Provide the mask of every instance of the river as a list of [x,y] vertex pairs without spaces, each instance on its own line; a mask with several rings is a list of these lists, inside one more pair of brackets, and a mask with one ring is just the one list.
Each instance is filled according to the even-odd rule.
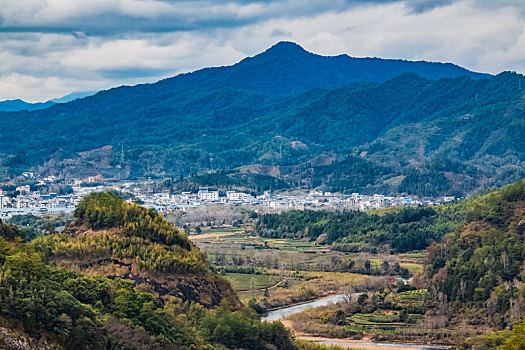
[[[327,345],[334,345],[347,348],[378,350],[444,350],[450,347],[439,345],[421,345],[413,344],[391,343],[377,343],[366,341],[322,338],[306,337],[298,337],[301,339],[315,341],[315,342]],[[307,309],[325,306],[329,304],[344,301],[345,295],[340,293],[339,295],[327,297],[297,305],[282,308],[270,311],[265,315],[261,317],[261,320],[271,322],[286,318],[294,314],[299,313]]]
[[275,310],[269,311],[265,316],[261,317],[261,320],[270,322],[279,320],[290,316],[294,314],[299,313],[307,309],[325,306],[332,303],[336,303],[344,300],[344,294],[340,294],[334,296],[318,299],[313,301],[287,307],[280,308]]

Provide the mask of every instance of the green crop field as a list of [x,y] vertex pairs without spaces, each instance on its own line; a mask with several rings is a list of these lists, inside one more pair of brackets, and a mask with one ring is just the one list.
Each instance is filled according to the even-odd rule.
[[399,298],[400,297],[402,301],[417,301],[419,302],[424,300],[428,292],[424,289],[420,289],[422,290],[417,290],[404,292],[399,294]]
[[419,272],[422,269],[423,265],[418,263],[407,263],[404,262],[400,263],[401,268],[402,267],[408,269],[411,275],[412,274]]
[[236,291],[246,291],[263,288],[269,287],[274,285],[280,281],[280,277],[273,275],[263,275],[265,274],[258,275],[254,274],[234,273],[226,273],[225,276],[232,284]]

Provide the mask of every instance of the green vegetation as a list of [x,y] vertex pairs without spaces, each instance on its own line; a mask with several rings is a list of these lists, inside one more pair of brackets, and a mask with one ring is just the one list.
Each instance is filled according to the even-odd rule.
[[279,214],[266,214],[259,217],[255,227],[257,233],[264,237],[284,237],[305,238],[323,243],[333,244],[331,249],[342,251],[376,251],[382,248],[388,251],[389,247],[398,252],[404,252],[424,249],[434,242],[438,241],[446,234],[454,231],[466,220],[461,205],[455,204],[433,208],[405,208],[395,211],[389,210],[384,213],[367,213],[356,211],[333,212],[304,210],[290,211]]
[[[256,191],[286,187],[319,188],[324,190],[367,193],[404,193],[430,196],[445,195],[461,196],[482,188],[510,183],[525,176],[523,137],[523,91],[518,87],[524,76],[508,72],[493,76],[475,74],[454,66],[373,59],[344,60],[315,56],[299,48],[287,50],[271,50],[233,66],[204,70],[151,84],[111,89],[83,99],[33,112],[1,113],[4,128],[11,131],[0,139],[0,170],[5,171],[10,179],[33,167],[42,166],[43,173],[74,177],[100,173],[107,178],[171,178],[170,188],[190,189],[203,184]],[[374,69],[362,69],[363,60],[368,60]],[[39,130],[41,136],[35,138],[35,130]]]
[[[54,234],[38,238],[30,243],[24,242],[22,232],[14,226],[0,222],[0,315],[15,333],[17,329],[37,338],[44,337],[58,348],[77,349],[212,349],[217,348],[246,349],[295,349],[288,331],[279,323],[261,323],[257,314],[250,309],[240,306],[229,285],[209,270],[202,254],[184,235],[165,222],[160,215],[137,205],[124,203],[116,194],[100,193],[85,197],[75,212],[75,222],[62,235]],[[207,292],[203,289],[208,285],[217,293],[216,297],[223,302],[214,309],[206,309],[205,297],[191,299],[191,294],[182,294],[185,284],[179,285],[179,294],[186,302],[167,293],[163,298],[156,297],[159,293],[139,292],[148,289],[153,292],[162,272],[182,275],[189,280],[200,279],[202,283],[196,288],[202,294]],[[109,257],[124,265],[127,260],[136,258],[136,265],[124,275],[131,283],[113,275],[106,277],[93,274],[94,261],[101,258],[106,261]],[[148,282],[137,286],[131,275],[132,273],[145,277],[149,273]],[[73,266],[76,271],[56,265]],[[77,270],[91,271],[89,276]]]
[[[279,239],[253,236],[236,230],[234,235],[215,235],[207,236],[207,233],[219,232],[224,233],[232,232],[231,228],[217,229],[203,230],[204,237],[189,236],[206,254],[212,267],[232,282],[242,301],[249,303],[254,309],[261,313],[269,309],[307,301],[331,294],[341,293],[349,289],[362,291],[369,290],[383,283],[383,278],[368,275],[395,274],[409,272],[401,267],[395,256],[386,255],[370,257],[352,253],[329,251],[329,247],[315,244],[315,242],[286,238]],[[365,267],[367,260],[375,261],[367,271]],[[250,231],[250,227],[246,225],[245,230]]]
[[525,259],[525,179],[499,190],[474,198],[466,203],[468,223],[462,230],[445,236],[441,244],[435,244],[428,248],[428,262],[421,276],[428,283],[429,299],[442,313],[446,312],[451,319],[450,327],[465,322],[472,325],[484,324],[495,330],[502,330],[518,321],[522,316],[522,311],[525,307],[525,290],[522,285],[523,277],[523,266]]
[[190,243],[184,233],[180,232],[153,209],[148,209],[137,204],[124,202],[120,196],[107,192],[102,193],[96,193],[86,196],[76,208],[75,213],[75,225],[85,225],[93,230],[118,227],[123,227],[124,233],[128,236],[144,238],[156,243],[168,245],[177,245],[186,250],[191,250]]
[[[18,330],[40,339],[47,339],[62,348],[119,349],[146,348],[201,348],[300,349],[315,346],[292,342],[289,332],[279,323],[261,323],[255,312],[342,292],[347,294],[345,302],[293,315],[290,319],[295,330],[321,336],[358,338],[365,335],[377,340],[437,341],[451,344],[458,341],[458,349],[519,349],[523,341],[523,313],[525,306],[525,290],[522,285],[525,260],[525,179],[505,188],[448,205],[430,208],[408,208],[362,213],[295,212],[259,216],[256,228],[281,233],[272,238],[248,236],[243,229],[230,236],[225,228],[209,229],[211,234],[195,241],[207,250],[205,254],[181,232],[165,221],[157,212],[124,201],[116,194],[100,193],[87,196],[75,211],[75,219],[60,235],[52,232],[34,239],[15,226],[0,221],[0,316],[12,330]],[[390,246],[401,232],[420,234],[426,230],[440,231],[441,243],[432,243],[424,253],[414,252],[391,255],[397,245]],[[417,271],[411,286],[391,278],[348,273],[358,266],[370,275],[380,271],[388,275],[396,264]],[[372,248],[380,230],[384,238],[377,250],[387,252],[382,254],[333,250],[338,246],[364,243]],[[226,279],[214,273],[212,269],[235,281],[237,290],[244,290],[250,307],[242,306]],[[321,242],[328,241],[333,237],[331,253]],[[213,268],[208,267],[207,255]]]
[[[153,210],[149,210],[136,204],[129,204],[125,202],[117,195],[106,192],[87,195],[75,210],[75,222],[61,235],[49,235],[37,238],[31,243],[37,251],[43,252],[47,260],[67,259],[69,264],[76,261],[80,264],[93,263],[104,259],[115,258],[120,259],[133,258],[140,269],[155,272],[178,274],[189,273],[200,273],[204,274],[208,271],[207,264],[201,252],[187,240],[185,235],[176,229]],[[100,232],[100,234],[77,234],[87,229]]]
[[3,237],[8,240],[12,240],[19,239],[24,240],[27,238],[22,230],[17,227],[18,226],[3,223],[2,219],[1,221],[0,219],[0,235]]
[[231,283],[235,291],[247,291],[251,290],[264,288],[272,286],[282,280],[279,276],[266,274],[256,274],[234,273],[228,273],[224,275]]
[[513,326],[512,330],[509,335],[504,342],[502,346],[498,347],[499,350],[521,350],[525,349],[525,319],[523,319],[517,323]]
[[66,214],[62,214],[43,216],[36,216],[32,214],[27,214],[25,215],[16,215],[9,219],[8,223],[15,225],[23,232],[23,238],[25,241],[29,241],[39,236],[55,233],[57,227],[64,226],[66,225]]
[[46,261],[53,264],[101,275],[111,278],[120,278],[130,281],[136,286],[144,285],[145,289],[161,297],[168,298],[172,296],[180,297],[185,301],[194,301],[209,306],[218,305],[224,297],[234,306],[238,306],[238,300],[227,281],[211,272],[203,253],[192,243],[187,238],[185,234],[166,221],[156,211],[145,208],[137,204],[124,202],[117,194],[105,192],[90,194],[84,198],[75,210],[75,221],[61,233],[39,237],[31,242],[31,246],[37,251],[43,253]]
[[292,322],[295,330],[322,337],[345,338],[350,337],[359,338],[367,335],[378,340],[396,339],[402,335],[407,339],[415,340],[434,334],[428,326],[424,326],[425,303],[426,291],[422,290],[414,290],[413,286],[405,285],[402,281],[384,288],[385,283],[373,293],[356,296],[348,293],[347,300],[336,305],[330,305],[316,309],[307,310],[299,314],[293,315],[289,318]]
[[[425,255],[419,252],[400,254],[400,258],[419,267],[413,281],[416,287],[399,282],[395,285],[387,284],[373,292],[342,303],[290,316],[295,330],[315,335],[331,337],[360,337],[367,335],[378,340],[395,340],[432,341],[454,344],[461,350],[484,349],[523,349],[523,316],[525,305],[525,290],[523,286],[525,257],[525,179],[499,190],[477,196],[452,205],[431,209],[451,218],[453,230],[442,238],[441,243],[434,243],[428,247]],[[390,210],[380,213],[371,213],[384,218],[404,210]],[[418,265],[424,259],[424,265]]]
[[364,291],[372,290],[381,286],[384,282],[383,278],[350,273],[334,272],[308,272],[302,271],[298,273],[288,271],[280,274],[285,276],[283,282],[275,288],[268,289],[261,295],[257,295],[251,302],[251,306],[257,311],[261,313],[267,310],[308,301],[329,295],[338,294],[345,292]]
[[406,268],[411,275],[412,275],[418,272],[423,268],[422,264],[416,263],[400,263],[400,265],[402,268]]
[[[321,344],[319,344],[307,341],[295,340],[295,345],[297,346],[298,350],[343,350],[343,348],[342,347],[334,346],[329,346]],[[357,350],[359,349],[354,349]]]

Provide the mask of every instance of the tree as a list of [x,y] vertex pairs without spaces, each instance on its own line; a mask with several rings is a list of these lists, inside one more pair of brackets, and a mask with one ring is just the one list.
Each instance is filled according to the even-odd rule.
[[371,264],[370,260],[367,259],[364,264],[364,267],[368,274],[369,273],[370,273],[371,268]]
[[505,340],[504,344],[499,347],[498,346],[498,350],[525,350],[525,318],[515,324],[511,332],[509,337]]
[[364,294],[359,295],[358,300],[357,299],[358,303],[358,304],[363,305],[365,305],[366,304],[368,299],[368,295],[363,293]]
[[389,261],[383,260],[382,264],[382,268],[385,273],[388,272],[390,266],[388,262]]

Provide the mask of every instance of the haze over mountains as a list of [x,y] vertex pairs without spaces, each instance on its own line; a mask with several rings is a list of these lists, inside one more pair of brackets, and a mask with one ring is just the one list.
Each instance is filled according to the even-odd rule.
[[64,103],[72,101],[76,99],[83,98],[95,94],[95,91],[90,91],[88,92],[77,92],[65,95],[59,98],[52,99],[45,102],[30,103],[22,100],[21,99],[0,101],[0,111],[4,112],[25,111],[30,111],[44,109],[54,105],[58,103]]
[[494,76],[472,72],[451,64],[349,57],[345,55],[329,57],[312,54],[293,43],[281,42],[264,52],[228,67],[208,68],[149,84],[116,88],[98,93],[92,96],[38,111],[1,113],[3,124],[0,141],[2,174],[6,177],[16,176],[22,170],[38,168],[41,173],[69,177],[100,173],[107,177],[129,178],[186,176],[205,170],[221,171],[226,177],[236,173],[261,174],[294,187],[319,188],[335,191],[402,193],[425,195],[464,195],[481,188],[513,182],[525,176],[525,128],[523,99],[525,83],[522,74],[504,73]]

